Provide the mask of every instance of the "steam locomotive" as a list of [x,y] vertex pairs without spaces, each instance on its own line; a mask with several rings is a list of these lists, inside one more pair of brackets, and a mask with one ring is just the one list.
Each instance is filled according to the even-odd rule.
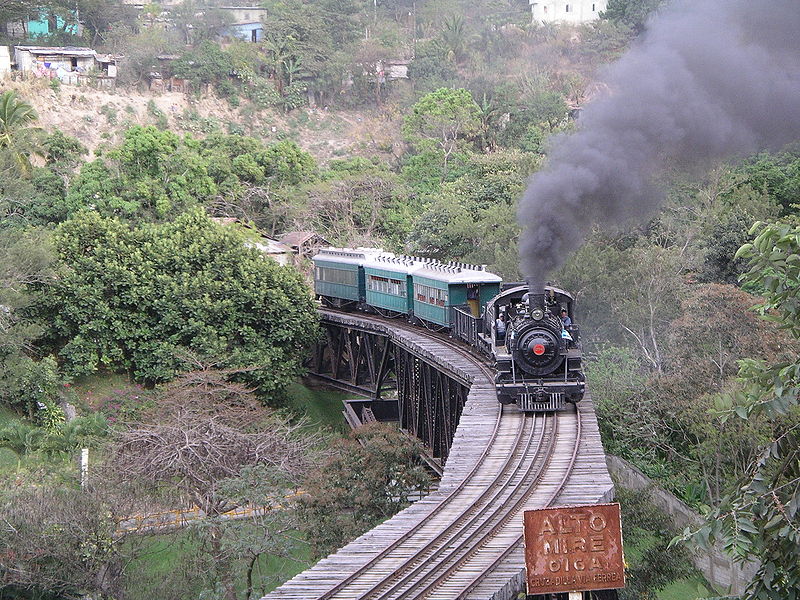
[[524,411],[555,411],[582,400],[585,388],[578,328],[574,321],[574,298],[563,290],[548,286],[540,293],[531,293],[527,285],[503,283],[501,278],[480,266],[398,255],[371,248],[326,248],[313,257],[315,293],[325,305],[339,308],[361,310],[391,317],[400,317],[426,328],[448,332],[450,337],[461,340],[492,361],[495,367],[495,381],[499,402],[506,404],[515,403]]

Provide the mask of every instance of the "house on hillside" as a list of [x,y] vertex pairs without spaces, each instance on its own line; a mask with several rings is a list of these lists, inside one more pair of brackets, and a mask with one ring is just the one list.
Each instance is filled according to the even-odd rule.
[[5,33],[10,37],[18,39],[33,39],[57,33],[64,33],[72,35],[80,35],[82,30],[75,10],[68,15],[69,21],[65,21],[62,16],[50,13],[45,7],[38,7],[34,4],[27,12],[26,16],[18,20],[5,23]]
[[14,46],[14,64],[17,70],[25,76],[42,77],[52,79],[58,77],[63,83],[76,85],[93,82],[102,87],[113,87],[117,76],[117,57],[110,55],[98,55],[94,49],[77,47]]
[[529,0],[532,14],[532,21],[539,22],[584,23],[598,19],[601,13],[607,9],[607,0]]
[[219,9],[226,12],[231,20],[230,24],[224,30],[223,35],[251,42],[259,42],[263,40],[264,32],[264,27],[263,20],[267,13],[266,9],[255,6],[221,6]]
[[388,59],[386,60],[378,60],[376,63],[376,72],[379,78],[383,76],[383,81],[390,81],[400,79],[408,79],[408,70],[411,60],[403,59]]
[[283,244],[291,248],[300,258],[309,258],[317,253],[323,247],[331,246],[331,243],[323,237],[315,232],[311,231],[297,231],[287,233],[282,236],[279,241]]
[[[229,6],[215,6],[214,10],[219,11],[225,15],[227,24],[220,32],[220,37],[235,38],[250,42],[259,42],[263,40],[264,32],[264,22],[267,12],[265,8],[255,5],[231,5]],[[178,4],[180,0],[160,0],[153,2],[146,0],[124,0],[126,4],[133,6],[142,12],[147,6],[149,13],[155,4],[162,11],[160,15],[152,17],[148,25],[167,29],[174,28],[175,24],[170,15],[170,9]],[[202,17],[202,8],[195,14]],[[156,9],[154,14],[159,11]]]

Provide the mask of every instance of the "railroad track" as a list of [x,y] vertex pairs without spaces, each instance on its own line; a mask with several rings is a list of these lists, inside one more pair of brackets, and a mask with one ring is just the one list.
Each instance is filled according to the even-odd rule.
[[[581,416],[579,410],[554,414],[527,414],[510,405],[498,411],[491,436],[481,455],[459,484],[436,500],[423,520],[396,523],[405,530],[389,544],[376,540],[370,557],[342,579],[321,592],[309,593],[306,597],[328,599],[392,600],[469,598],[480,586],[490,581],[497,567],[511,555],[520,550],[522,542],[522,512],[526,509],[551,506],[557,502],[572,472],[581,440]],[[427,332],[430,337],[458,352],[470,361],[491,383],[494,374],[484,360],[442,334]],[[389,322],[392,328],[408,330],[420,336],[421,330],[397,320]],[[359,320],[388,324],[385,320],[369,315],[358,314]]]

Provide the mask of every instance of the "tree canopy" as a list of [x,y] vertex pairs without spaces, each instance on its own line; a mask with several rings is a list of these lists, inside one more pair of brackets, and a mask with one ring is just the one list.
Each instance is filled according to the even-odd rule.
[[[779,600],[794,597],[800,585],[800,534],[797,523],[800,512],[800,431],[795,420],[786,418],[796,414],[800,392],[800,361],[795,353],[794,358],[783,362],[750,359],[741,362],[740,377],[745,389],[732,396],[722,408],[727,408],[726,418],[752,420],[762,416],[778,419],[776,433],[744,475],[708,516],[705,523],[693,536],[702,548],[717,540],[738,560],[758,559],[760,567],[747,589],[746,598]],[[796,341],[800,340],[800,226],[784,223],[769,224],[757,223],[751,231],[755,239],[741,248],[738,255],[749,260],[749,271],[743,276],[746,282],[763,290],[765,297],[759,308],[762,318],[775,322]]]
[[60,356],[66,373],[74,376],[91,373],[102,367],[123,369],[137,380],[152,383],[167,381],[186,368],[187,355],[199,356],[226,367],[254,367],[243,377],[257,388],[263,398],[275,399],[300,369],[300,353],[316,336],[316,317],[312,302],[297,272],[279,266],[254,248],[248,247],[242,234],[213,222],[198,209],[182,215],[170,223],[133,226],[87,211],[62,224],[55,232],[54,243],[59,263],[58,282],[40,290],[35,313],[46,330],[46,341]]

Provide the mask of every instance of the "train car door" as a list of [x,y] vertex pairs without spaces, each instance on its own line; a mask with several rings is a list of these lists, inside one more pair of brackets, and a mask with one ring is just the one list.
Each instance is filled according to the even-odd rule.
[[476,317],[480,317],[480,285],[477,283],[466,283],[467,291],[467,303],[473,316]]

